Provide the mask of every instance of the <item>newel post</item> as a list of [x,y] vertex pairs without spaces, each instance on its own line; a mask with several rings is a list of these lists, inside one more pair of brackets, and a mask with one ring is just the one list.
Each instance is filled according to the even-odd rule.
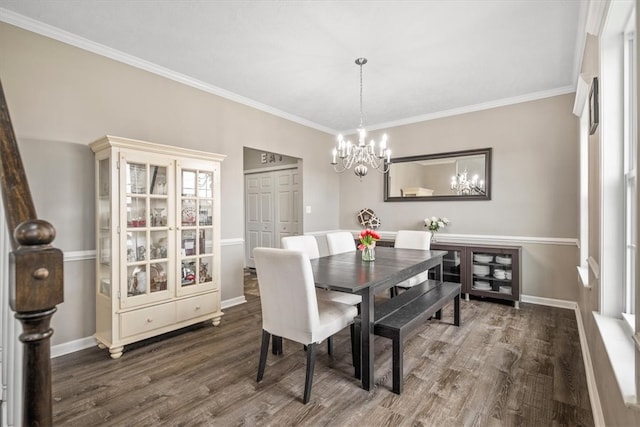
[[24,345],[23,366],[23,384],[24,390],[23,413],[23,422],[25,426],[52,426],[52,393],[50,351],[50,339],[53,333],[50,324],[52,316],[56,311],[56,305],[63,302],[63,253],[50,245],[56,235],[52,225],[43,220],[31,220],[19,224],[14,233],[18,248],[10,254],[10,306],[16,312],[15,317],[22,323],[23,331],[19,338]]

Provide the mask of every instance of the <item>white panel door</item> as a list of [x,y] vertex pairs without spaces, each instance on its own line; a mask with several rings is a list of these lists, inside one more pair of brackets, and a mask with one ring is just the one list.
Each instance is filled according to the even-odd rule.
[[247,267],[255,268],[255,265],[252,254],[254,248],[259,246],[264,247],[275,247],[274,242],[274,233],[275,229],[274,220],[274,188],[273,184],[274,176],[272,172],[261,173],[245,175],[245,216],[246,220],[245,229],[245,257]]
[[297,168],[295,169],[289,169],[275,172],[276,176],[276,239],[277,247],[280,247],[281,238],[288,236],[300,234],[301,228],[299,217],[300,209],[298,205],[299,201],[299,173]]

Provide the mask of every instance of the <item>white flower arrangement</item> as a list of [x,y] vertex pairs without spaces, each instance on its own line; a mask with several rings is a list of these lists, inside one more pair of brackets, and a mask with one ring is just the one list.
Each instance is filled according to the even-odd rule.
[[442,228],[448,225],[450,221],[446,218],[432,217],[430,218],[426,218],[424,219],[425,227],[427,227],[429,231],[433,233],[437,232]]

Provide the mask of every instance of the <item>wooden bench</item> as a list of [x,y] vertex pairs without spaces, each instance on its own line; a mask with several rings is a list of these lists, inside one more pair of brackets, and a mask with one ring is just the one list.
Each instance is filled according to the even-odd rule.
[[460,326],[460,297],[461,287],[460,283],[443,282],[432,280],[427,280],[388,300],[376,306],[375,311],[374,334],[391,339],[393,344],[392,379],[394,393],[401,394],[403,386],[403,354],[404,338],[415,328],[431,317],[441,319],[442,308],[453,300],[454,304],[454,325]]

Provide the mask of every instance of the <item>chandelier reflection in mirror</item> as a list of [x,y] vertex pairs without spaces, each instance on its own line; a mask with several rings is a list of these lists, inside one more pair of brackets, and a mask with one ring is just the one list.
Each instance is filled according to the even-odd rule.
[[463,172],[456,175],[452,177],[451,184],[451,190],[458,195],[485,195],[485,185],[484,180],[479,180],[478,174],[474,175],[469,181],[466,168]]
[[391,151],[387,146],[387,134],[383,135],[379,145],[379,149],[376,151],[376,142],[372,139],[368,144],[366,141],[366,131],[363,124],[362,79],[362,66],[367,63],[367,58],[359,58],[354,61],[360,68],[360,124],[358,128],[358,145],[353,145],[351,141],[345,140],[342,135],[338,135],[337,147],[333,149],[331,163],[334,167],[335,171],[340,173],[353,167],[355,175],[361,178],[367,174],[369,166],[381,173],[387,173],[390,163]]

